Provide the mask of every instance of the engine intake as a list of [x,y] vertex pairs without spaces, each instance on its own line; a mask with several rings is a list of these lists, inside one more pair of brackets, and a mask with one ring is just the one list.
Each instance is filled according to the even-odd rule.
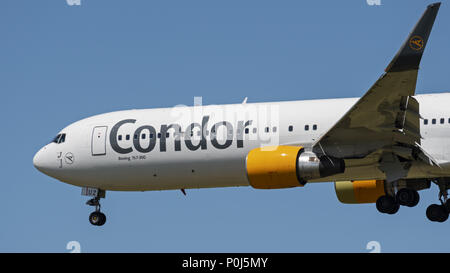
[[305,185],[307,181],[332,175],[344,172],[345,168],[344,160],[325,156],[318,157],[315,153],[309,152],[304,152],[304,148],[299,146],[282,146],[274,146],[258,148],[251,150],[247,156],[246,163],[247,176],[251,186],[258,189],[274,189],[296,187]]

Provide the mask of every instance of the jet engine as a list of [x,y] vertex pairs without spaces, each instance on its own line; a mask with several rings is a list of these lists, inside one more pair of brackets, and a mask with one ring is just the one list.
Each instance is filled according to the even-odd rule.
[[340,202],[347,204],[375,203],[380,196],[386,195],[385,184],[383,180],[364,180],[360,181],[335,181],[335,188],[336,194]]
[[246,164],[247,176],[251,186],[258,189],[274,189],[295,187],[300,186],[304,186],[307,181],[332,175],[344,172],[345,168],[344,160],[326,156],[318,156],[312,152],[305,152],[303,147],[297,146],[272,146],[253,149],[249,152],[246,159]]

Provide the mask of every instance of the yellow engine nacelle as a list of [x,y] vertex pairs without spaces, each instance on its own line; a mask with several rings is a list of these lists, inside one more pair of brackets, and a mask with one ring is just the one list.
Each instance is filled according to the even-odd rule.
[[379,197],[386,194],[385,185],[384,180],[364,180],[360,181],[335,181],[335,188],[336,194],[340,202],[347,204],[375,203]]
[[251,186],[258,189],[276,189],[303,186],[307,181],[344,172],[345,167],[344,160],[326,156],[318,156],[312,152],[305,152],[302,146],[285,146],[274,146],[258,148],[251,150],[247,156],[246,163],[247,176]]
[[297,158],[304,147],[292,146],[272,146],[268,147],[258,148],[251,150],[247,156],[246,161],[247,176],[251,186],[258,189],[274,189],[295,187],[304,185],[304,183],[302,184],[297,177]]

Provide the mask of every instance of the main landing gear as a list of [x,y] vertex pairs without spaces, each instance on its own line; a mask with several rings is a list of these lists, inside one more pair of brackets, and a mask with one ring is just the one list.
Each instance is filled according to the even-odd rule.
[[395,195],[391,194],[384,195],[378,198],[376,202],[376,206],[379,212],[384,213],[390,214],[394,214],[398,212],[400,206],[414,207],[419,203],[420,197],[417,191],[409,188],[403,188],[399,190]]
[[428,207],[426,211],[426,215],[429,220],[435,222],[444,222],[449,218],[450,208],[450,201],[448,198],[448,192],[449,184],[446,180],[442,179],[439,179],[433,183],[437,184],[439,187],[439,198],[440,204],[433,204]]
[[[385,189],[387,194],[380,197],[376,202],[376,206],[379,212],[389,214],[396,214],[401,206],[414,207],[419,203],[420,197],[417,190],[425,189],[430,187],[431,182],[435,183],[439,188],[439,197],[438,197],[440,204],[433,204],[427,207],[426,215],[429,220],[433,222],[444,222],[449,218],[450,210],[450,200],[448,197],[448,189],[450,189],[450,179],[446,178],[438,178],[432,181],[428,180],[428,185],[419,185],[417,181],[408,185],[403,184],[401,189],[396,190],[399,185],[399,182],[390,183]],[[414,184],[416,184],[416,188],[410,187]]]
[[95,211],[90,214],[89,217],[89,222],[93,225],[97,226],[101,226],[105,224],[106,220],[106,218],[105,214],[100,211],[101,209],[100,198],[104,198],[105,196],[105,192],[104,190],[88,188],[83,188],[82,194],[84,195],[93,196],[93,198],[87,201],[86,204],[90,206],[94,206],[95,207]]

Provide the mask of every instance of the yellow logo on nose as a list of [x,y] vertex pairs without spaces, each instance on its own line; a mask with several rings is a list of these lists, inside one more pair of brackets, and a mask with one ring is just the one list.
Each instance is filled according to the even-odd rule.
[[424,43],[422,37],[416,35],[411,38],[409,42],[409,47],[410,45],[411,49],[418,51],[422,49],[424,45]]

